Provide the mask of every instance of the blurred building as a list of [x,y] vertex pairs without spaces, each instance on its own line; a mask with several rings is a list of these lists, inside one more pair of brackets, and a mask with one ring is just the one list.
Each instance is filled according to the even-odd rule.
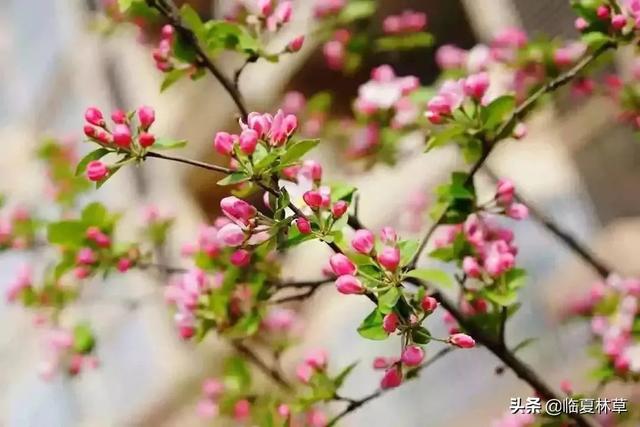
[[[0,157],[0,191],[29,206],[40,207],[41,171],[30,158],[41,133],[79,134],[85,106],[134,108],[142,103],[155,106],[158,118],[157,132],[190,140],[185,156],[215,160],[210,141],[216,130],[235,127],[235,111],[223,89],[211,78],[179,83],[161,96],[158,92],[161,77],[155,70],[147,47],[134,42],[135,31],[122,30],[107,39],[90,30],[92,2],[76,0],[5,0],[0,3],[0,132],[5,152]],[[38,343],[30,320],[19,310],[0,302],[0,425],[14,427],[103,426],[177,426],[200,425],[192,410],[204,373],[214,371],[225,350],[221,343],[208,343],[197,348],[179,343],[160,294],[135,307],[90,302],[147,295],[157,287],[155,279],[142,274],[100,285],[75,315],[90,317],[98,330],[103,368],[78,380],[41,383],[37,378]],[[613,251],[619,236],[636,236],[638,227],[620,220],[640,214],[640,199],[634,197],[640,162],[640,149],[629,132],[617,125],[607,100],[595,98],[580,103],[559,101],[533,117],[528,139],[499,147],[490,163],[493,169],[516,182],[524,194],[587,244],[603,241],[605,251]],[[424,373],[423,377],[363,408],[344,421],[345,426],[433,426],[490,425],[491,418],[508,409],[509,396],[533,394],[509,372],[499,376],[493,371],[499,362],[482,350],[455,353]],[[533,222],[524,222],[515,231],[521,247],[521,263],[533,273],[521,299],[527,302],[508,329],[513,343],[532,336],[541,339],[522,354],[537,369],[543,368],[554,385],[567,376],[582,386],[586,359],[575,360],[576,349],[584,346],[588,336],[583,328],[557,324],[558,285],[578,290],[596,277],[580,268],[563,247]],[[430,28],[439,42],[469,47],[508,26],[522,26],[529,32],[572,37],[573,15],[566,1],[490,0],[381,0],[383,15],[409,7],[429,13]],[[191,238],[198,223],[213,216],[224,190],[215,185],[215,176],[178,165],[149,162],[142,168],[121,173],[94,196],[135,218],[137,208],[151,201],[177,214],[177,228],[166,257],[175,260],[179,244]],[[341,94],[355,94],[371,66],[392,62],[401,74],[415,74],[426,84],[438,75],[431,50],[407,57],[384,55],[371,58],[361,73],[347,79],[324,69],[318,46],[307,45],[301,54],[288,57],[279,64],[256,63],[247,68],[240,85],[249,105],[258,110],[271,110],[288,88],[309,94],[326,87],[336,87]],[[324,150],[331,176],[351,180],[361,189],[362,220],[373,229],[394,221],[406,203],[399,195],[415,190],[428,191],[459,164],[454,152],[445,150],[410,159],[395,169],[379,166],[362,176],[352,176],[331,158],[333,151]],[[331,350],[334,367],[362,360],[345,394],[361,397],[375,388],[379,379],[367,368],[373,355],[393,354],[397,346],[363,341],[354,329],[369,309],[367,302],[340,298],[329,288],[315,296],[314,304],[302,307],[308,319],[308,335]],[[314,279],[329,254],[320,246],[309,255],[292,254],[288,260],[288,275]],[[290,36],[306,32],[312,1],[298,0],[296,22],[272,43],[280,47]],[[42,254],[0,257],[0,282],[8,281],[24,258],[39,262]],[[224,2],[198,1],[197,7],[203,14],[219,15]],[[616,257],[607,258],[625,273],[635,273],[633,262]],[[239,65],[224,57],[223,66],[229,74]],[[335,111],[345,113],[349,107],[346,95]],[[616,61],[622,67],[628,60],[623,52]]]

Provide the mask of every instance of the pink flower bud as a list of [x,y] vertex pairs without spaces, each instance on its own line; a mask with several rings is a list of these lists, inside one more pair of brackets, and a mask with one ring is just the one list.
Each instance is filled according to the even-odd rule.
[[563,379],[560,384],[560,388],[562,392],[568,395],[570,395],[572,394],[573,386],[570,380],[566,379]]
[[600,5],[596,10],[596,14],[599,19],[604,20],[608,19],[610,15],[610,10],[608,6],[604,5]]
[[383,321],[383,328],[386,332],[390,334],[396,331],[396,330],[398,326],[398,317],[395,312],[391,312],[384,316]]
[[438,303],[436,299],[430,296],[425,296],[422,300],[421,302],[421,306],[423,310],[427,313],[433,312],[437,307]]
[[462,268],[465,273],[468,276],[472,278],[477,278],[481,276],[481,268],[479,264],[475,258],[471,256],[466,256],[463,260]]
[[500,179],[497,184],[496,194],[496,198],[499,203],[503,205],[509,205],[512,203],[515,192],[515,187],[512,181],[505,179]]
[[109,170],[105,163],[98,161],[91,161],[87,166],[86,175],[90,181],[102,181],[109,173]]
[[413,345],[414,346],[408,346],[403,353],[401,359],[402,363],[407,366],[417,366],[421,364],[424,358],[424,351],[421,347]]
[[247,399],[242,399],[237,402],[234,406],[234,419],[237,421],[243,421],[247,420],[250,415],[250,403]]
[[153,134],[146,132],[141,132],[139,138],[139,142],[142,147],[147,148],[151,146],[155,143],[155,137]]
[[340,218],[345,214],[348,209],[349,206],[347,202],[340,200],[342,201],[337,201],[332,207],[331,212],[332,210],[332,215],[335,219],[339,219]]
[[187,325],[180,325],[178,329],[179,329],[179,333],[180,337],[184,340],[187,340],[191,338],[195,335],[195,329],[193,326]]
[[381,230],[380,237],[383,243],[389,245],[394,245],[397,241],[397,233],[395,229],[391,227],[387,226]]
[[289,406],[285,404],[280,404],[277,409],[277,412],[280,417],[285,418],[289,418],[289,417],[291,413]]
[[270,16],[273,11],[273,0],[258,0],[257,5],[260,12],[262,16]]
[[278,22],[282,24],[287,23],[291,20],[292,14],[293,9],[291,1],[282,1],[277,7],[274,14]]
[[403,379],[401,370],[397,367],[394,366],[387,370],[384,375],[380,383],[380,387],[384,390],[386,389],[395,388],[401,385]]
[[241,267],[245,267],[250,263],[251,259],[251,254],[248,250],[240,249],[234,252],[230,257],[230,261],[234,266]]
[[87,137],[91,138],[94,138],[96,135],[96,128],[90,125],[85,125],[83,128],[84,133]]
[[299,364],[296,368],[296,378],[301,382],[304,384],[308,384],[314,372],[312,367],[307,364],[303,363]]
[[85,115],[85,120],[91,124],[96,126],[103,127],[105,126],[105,122],[102,113],[99,109],[94,107],[91,107],[86,110]]
[[232,154],[233,150],[234,139],[229,133],[225,132],[219,132],[215,135],[214,142],[214,147],[217,152],[223,155],[228,155]]
[[627,19],[624,15],[620,14],[616,14],[611,17],[611,24],[613,28],[617,30],[622,30],[620,29],[624,28],[627,23]]
[[303,46],[305,38],[304,36],[298,36],[289,42],[287,46],[287,51],[293,53],[300,51]]
[[77,266],[73,271],[74,277],[78,279],[82,279],[86,278],[91,274],[91,270],[87,267],[83,266]]
[[321,206],[323,201],[321,193],[315,190],[311,190],[303,193],[303,199],[306,204],[313,209],[319,209]]
[[506,214],[511,218],[518,220],[526,219],[528,217],[529,211],[526,205],[519,203],[514,203],[506,209]]
[[162,38],[169,39],[173,36],[174,32],[174,28],[173,26],[169,24],[166,24],[162,27],[161,32]]
[[201,399],[198,403],[196,408],[196,412],[199,417],[204,419],[208,419],[215,418],[219,413],[219,408],[217,404],[208,399]]
[[466,95],[471,97],[477,100],[481,100],[484,96],[488,88],[490,83],[489,78],[487,73],[483,72],[477,74],[471,75],[465,79],[463,87]]
[[303,164],[303,170],[311,176],[314,181],[318,182],[322,180],[323,170],[322,165],[318,162],[314,160],[306,160]]
[[374,248],[375,242],[375,238],[372,232],[365,229],[360,229],[362,230],[357,230],[351,242],[353,249],[363,254],[369,254]]
[[578,17],[574,22],[574,26],[577,30],[581,32],[585,30],[589,27],[589,23],[583,18],[582,17]]
[[78,251],[76,258],[76,264],[92,265],[97,261],[97,257],[93,250],[89,248],[83,248]]
[[309,427],[326,427],[328,424],[328,419],[325,413],[315,408],[310,410],[307,414],[306,418],[306,422]]
[[325,349],[316,349],[308,352],[305,358],[305,363],[315,369],[320,371],[325,369],[328,362],[328,355]]
[[130,146],[132,138],[131,139],[131,134],[130,130],[128,126],[124,124],[117,124],[112,132],[113,140],[115,144],[122,148],[127,148]]
[[155,120],[155,113],[154,109],[148,106],[143,106],[138,109],[138,116],[141,127],[146,130],[152,125]]
[[122,273],[126,272],[132,267],[133,263],[129,258],[120,258],[117,263],[117,267],[118,271]]
[[242,152],[248,155],[253,154],[255,150],[258,143],[258,134],[255,130],[249,129],[245,129],[241,134],[239,140],[239,145]]
[[373,362],[373,369],[386,369],[395,362],[389,359],[390,358],[380,357],[376,357]]
[[111,113],[111,118],[114,123],[118,124],[122,124],[126,123],[127,117],[126,113],[123,111],[119,109],[116,110]]
[[456,346],[460,348],[464,348],[466,349],[475,347],[475,340],[467,334],[462,333],[458,333],[450,336],[448,340],[451,344]]
[[343,254],[338,254],[331,255],[330,261],[330,265],[333,271],[337,276],[350,275],[355,275],[357,268],[353,262],[349,258]]
[[244,225],[248,225],[257,212],[257,209],[249,203],[234,196],[230,196],[222,199],[220,203],[221,209],[225,216],[226,216],[233,221]]
[[516,124],[512,133],[513,138],[517,139],[518,140],[522,139],[526,137],[528,133],[528,129],[525,123],[520,122]]
[[399,248],[395,247],[387,247],[389,246],[383,248],[380,252],[377,257],[379,263],[386,269],[390,271],[395,271],[398,266],[400,262],[400,252]]
[[338,291],[343,294],[360,294],[364,292],[364,288],[361,282],[357,278],[352,275],[342,275],[337,279],[335,283]]
[[214,399],[220,397],[224,391],[224,384],[220,381],[214,378],[205,380],[202,386],[202,393],[206,396]]
[[245,239],[245,235],[243,230],[238,225],[233,223],[229,223],[221,228],[218,232],[217,237],[222,242],[227,246],[231,247],[235,247],[239,246],[243,243]]
[[298,217],[295,221],[298,231],[302,234],[307,234],[311,233],[312,230],[311,225],[308,219],[302,217]]

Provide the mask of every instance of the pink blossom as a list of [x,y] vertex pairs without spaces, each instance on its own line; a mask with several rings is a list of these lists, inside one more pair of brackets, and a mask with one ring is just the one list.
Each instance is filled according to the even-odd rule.
[[202,387],[202,393],[206,396],[210,398],[217,398],[221,396],[224,391],[224,385],[219,379],[211,378],[204,381]]
[[328,360],[328,355],[325,349],[315,349],[308,352],[305,357],[305,363],[313,368],[317,370],[325,370]]
[[422,300],[421,302],[421,306],[423,310],[427,313],[433,312],[437,307],[438,303],[436,299],[430,296],[425,296]]
[[409,366],[417,366],[421,364],[424,358],[424,350],[418,346],[413,345],[407,347],[402,354],[401,360],[404,365]]
[[470,256],[466,256],[463,260],[462,268],[466,275],[472,278],[479,278],[481,275],[481,268],[476,259]]
[[142,106],[137,111],[140,124],[142,128],[146,130],[154,123],[155,119],[155,112],[153,108],[148,106]]
[[117,124],[114,128],[112,133],[113,137],[113,140],[115,144],[122,148],[128,148],[132,142],[131,132],[129,128],[126,124]]
[[475,345],[475,340],[470,336],[463,333],[459,333],[449,336],[449,342],[454,345],[461,348],[473,348]]
[[85,113],[85,120],[91,124],[96,126],[103,127],[105,123],[102,113],[98,108],[94,107],[89,107]]
[[245,399],[241,399],[235,403],[233,412],[235,420],[240,422],[245,421],[249,418],[250,415],[251,405],[249,401]]
[[390,334],[396,331],[399,321],[398,316],[393,312],[391,312],[384,316],[383,321],[383,328],[386,332]]
[[385,389],[395,388],[401,385],[403,377],[402,376],[402,371],[398,368],[394,366],[387,370],[384,375],[380,383],[380,387],[384,390]]
[[304,384],[308,384],[312,377],[314,372],[312,367],[305,363],[301,363],[303,364],[299,364],[296,368],[296,378],[301,382]]
[[511,218],[518,220],[527,219],[529,212],[527,206],[521,203],[512,203],[506,210],[506,214]]
[[348,275],[353,275],[356,273],[357,269],[355,265],[348,257],[343,254],[333,254],[330,259],[330,264],[333,271],[337,276]]
[[466,51],[457,47],[453,45],[442,45],[436,52],[436,62],[440,68],[445,70],[452,69],[462,68],[466,60]]
[[232,254],[230,258],[230,262],[234,265],[238,267],[244,267],[250,264],[251,258],[251,253],[244,249],[239,249]]
[[214,142],[214,147],[217,152],[223,155],[228,155],[232,154],[233,150],[234,140],[233,136],[226,132],[219,132],[215,135]]
[[245,240],[245,234],[241,227],[236,224],[227,224],[218,231],[217,238],[223,243],[227,246],[236,247],[242,244]]
[[363,254],[369,254],[374,248],[375,238],[372,232],[365,229],[361,229],[356,231],[354,236],[351,242],[351,246],[357,251]]
[[386,246],[381,250],[377,256],[378,262],[386,269],[390,271],[395,271],[400,263],[400,251],[398,247],[392,247]]
[[326,427],[328,423],[328,419],[325,413],[317,409],[312,409],[307,413],[306,420],[309,427]]
[[352,275],[342,275],[337,279],[335,283],[338,291],[343,294],[360,294],[364,292],[364,288],[361,282],[357,278]]
[[109,170],[106,164],[100,161],[92,161],[87,165],[86,174],[89,180],[97,182],[103,180],[109,174]]
[[220,205],[222,212],[231,220],[240,225],[247,226],[256,214],[257,210],[255,207],[245,201],[234,196],[230,196],[222,199]]
[[218,405],[208,399],[201,399],[197,405],[196,411],[198,416],[204,419],[208,419],[215,418],[219,414],[219,410]]
[[465,94],[477,100],[481,100],[484,96],[488,88],[490,83],[489,78],[487,73],[483,72],[482,73],[474,74],[467,77],[464,81],[463,86]]

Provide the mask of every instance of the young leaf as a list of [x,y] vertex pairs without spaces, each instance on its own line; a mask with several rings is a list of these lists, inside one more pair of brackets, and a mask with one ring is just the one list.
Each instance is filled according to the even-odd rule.
[[181,148],[187,145],[187,140],[176,140],[169,138],[158,138],[153,145],[152,148],[156,150],[165,150]]
[[77,221],[68,220],[66,221],[62,221],[49,224],[47,231],[47,236],[49,243],[67,246],[79,246],[84,240],[87,227],[86,225]]
[[75,175],[78,176],[85,172],[88,165],[91,161],[99,160],[110,152],[110,150],[103,148],[99,148],[92,151],[82,158],[78,164],[76,168]]
[[391,312],[397,303],[401,295],[401,291],[397,287],[393,287],[387,291],[383,294],[379,296],[379,300],[378,303],[380,311],[385,314]]
[[358,333],[363,337],[367,339],[376,340],[383,340],[387,339],[388,335],[383,328],[383,314],[376,308],[366,317],[358,328]]
[[494,100],[486,107],[481,110],[481,118],[487,130],[494,130],[508,118],[515,108],[516,102],[514,97],[510,95],[506,95],[498,97]]
[[431,333],[425,328],[420,326],[411,330],[411,337],[414,343],[423,345],[428,344],[431,340]]
[[108,216],[108,211],[101,203],[97,202],[93,202],[85,207],[82,212],[82,220],[85,225],[103,226],[106,221]]
[[80,324],[76,325],[73,331],[73,347],[75,351],[81,354],[86,354],[91,352],[95,346],[95,340],[94,335],[89,325],[85,323]]
[[424,268],[420,269],[417,269],[410,271],[405,275],[416,278],[425,281],[429,283],[440,285],[446,288],[452,288],[454,284],[450,276],[445,272],[441,270],[437,269],[431,269]]
[[358,362],[354,362],[346,367],[335,377],[333,381],[336,389],[339,389],[343,384],[346,379],[355,367],[357,366]]
[[343,24],[349,23],[357,20],[364,19],[369,17],[375,13],[376,7],[375,2],[368,0],[351,1],[343,8],[338,19]]
[[428,140],[425,151],[429,151],[435,148],[443,146],[457,141],[455,140],[466,132],[464,126],[454,124],[441,131],[436,133]]
[[217,182],[218,185],[224,186],[237,184],[248,180],[251,178],[242,172],[234,172]]
[[320,139],[309,139],[307,140],[303,140],[296,143],[289,147],[281,159],[281,163],[283,167],[290,164],[294,163],[304,156],[308,152],[318,145]]
[[183,21],[194,33],[198,38],[204,37],[205,33],[205,28],[203,23],[198,13],[188,4],[184,4],[180,10],[180,14]]
[[409,263],[417,251],[420,243],[416,240],[404,240],[397,243],[400,251],[401,257],[400,265],[405,265]]
[[231,391],[240,392],[246,391],[251,386],[251,374],[249,368],[244,360],[239,357],[231,357],[225,360],[223,369],[224,375],[224,381],[225,387]]
[[160,92],[163,92],[183,77],[188,74],[188,69],[174,69],[166,73],[164,78],[161,84]]

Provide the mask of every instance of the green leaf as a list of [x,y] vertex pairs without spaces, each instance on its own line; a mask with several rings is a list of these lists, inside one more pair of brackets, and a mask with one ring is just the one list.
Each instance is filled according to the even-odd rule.
[[411,330],[411,337],[414,343],[423,345],[428,344],[431,340],[431,333],[425,328],[420,326]]
[[492,101],[489,105],[482,109],[481,114],[481,118],[486,129],[490,130],[494,130],[506,120],[512,114],[516,104],[515,98],[510,95],[503,95]]
[[91,161],[99,160],[110,152],[110,150],[103,148],[99,148],[93,151],[92,151],[82,158],[78,164],[76,168],[75,175],[78,176],[85,172],[88,165]]
[[166,73],[164,78],[161,84],[160,92],[163,92],[183,77],[189,73],[188,69],[174,69]]
[[598,49],[599,48],[606,43],[612,41],[612,38],[608,35],[602,32],[596,31],[593,31],[582,34],[581,38],[583,42],[587,44],[592,50]]
[[439,132],[431,136],[427,143],[426,151],[452,143],[456,142],[457,138],[465,133],[466,129],[462,126],[454,124]]
[[386,314],[391,312],[397,303],[401,295],[401,291],[396,287],[393,287],[387,291],[383,294],[379,296],[378,305],[381,312]]
[[403,240],[398,243],[399,248],[401,257],[400,265],[405,265],[409,263],[413,258],[419,247],[419,242],[416,240]]
[[134,0],[118,0],[118,6],[121,13],[127,13],[133,4],[134,2]]
[[87,354],[91,352],[95,346],[95,338],[93,332],[88,324],[82,323],[75,326],[73,332],[73,347],[75,351],[81,354]]
[[248,181],[250,178],[249,176],[242,172],[234,172],[217,182],[218,185],[224,186],[237,184],[239,183]]
[[346,379],[356,366],[357,366],[358,362],[354,362],[343,369],[333,380],[336,389],[339,389],[343,384]]
[[47,236],[49,243],[75,247],[81,245],[84,239],[87,227],[86,225],[77,221],[68,220],[66,221],[62,221],[49,224],[47,231]]
[[223,49],[234,50],[253,55],[257,54],[260,49],[260,43],[252,36],[251,36],[243,26],[239,24],[225,21],[210,21],[205,24],[206,33],[204,37],[206,41],[207,48],[211,51]]
[[336,182],[330,183],[331,193],[331,197],[333,201],[341,200],[346,201],[350,203],[356,190],[356,188],[347,184]]
[[268,168],[268,167],[273,165],[274,161],[278,158],[279,154],[277,151],[271,151],[254,164],[254,171],[257,173],[261,172]]
[[435,284],[445,288],[451,288],[455,285],[453,281],[449,274],[442,270],[438,269],[431,269],[423,268],[413,270],[406,273],[407,276],[419,279],[427,282],[431,284]]
[[225,360],[223,369],[224,375],[224,383],[226,388],[233,392],[241,393],[247,391],[251,384],[251,374],[246,362],[240,357],[231,357]]
[[524,269],[513,268],[505,273],[503,277],[507,287],[512,290],[517,290],[523,286],[526,280],[527,274]]
[[104,225],[108,217],[108,212],[106,208],[101,203],[97,202],[93,202],[85,207],[82,212],[82,220],[85,225],[92,225],[100,227],[100,226]]
[[512,348],[511,351],[514,354],[532,344],[538,340],[537,338],[527,338],[522,341]]
[[308,152],[314,148],[319,144],[320,140],[318,139],[310,139],[306,140],[302,140],[289,147],[281,159],[281,165],[284,166],[289,165],[296,162],[301,158]]
[[362,0],[358,1],[352,1],[347,4],[342,10],[338,18],[339,22],[344,24],[359,20],[368,18],[374,14],[376,10],[376,5],[374,1],[366,0]]
[[363,337],[367,339],[374,340],[383,340],[387,339],[388,335],[383,328],[383,314],[377,309],[375,309],[366,317],[358,328],[358,333]]
[[485,288],[480,291],[481,295],[482,295],[489,300],[494,303],[504,307],[507,307],[517,302],[517,292],[513,290],[505,290],[491,289]]
[[376,40],[375,45],[377,51],[384,52],[408,50],[423,48],[429,47],[433,45],[435,40],[432,34],[424,32],[420,32],[407,35],[395,36],[388,36],[382,37]]
[[158,138],[155,142],[152,147],[155,150],[165,150],[181,148],[187,145],[187,140],[179,140],[168,138]]
[[198,38],[203,38],[205,35],[205,28],[203,23],[198,13],[188,4],[184,4],[181,9],[180,13],[182,20],[187,26],[190,30],[191,29]]

